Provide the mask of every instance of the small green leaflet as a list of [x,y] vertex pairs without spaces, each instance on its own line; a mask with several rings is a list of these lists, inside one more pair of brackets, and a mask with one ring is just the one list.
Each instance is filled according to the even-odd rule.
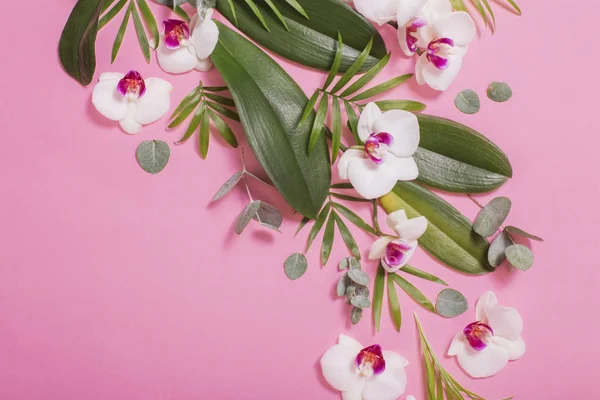
[[211,200],[211,202],[215,202],[221,199],[227,194],[239,183],[243,176],[243,171],[239,171],[230,177],[219,189]]
[[305,256],[301,253],[294,253],[287,258],[284,264],[284,271],[287,277],[291,280],[296,280],[303,276],[307,270],[307,260]]
[[480,109],[480,100],[477,94],[473,90],[467,89],[457,94],[454,101],[455,106],[462,112],[466,114],[473,114],[477,113]]
[[506,219],[511,209],[511,200],[505,197],[497,197],[492,200],[484,207],[480,210],[474,222],[473,227],[474,231],[484,237],[492,236],[502,225]]
[[488,260],[491,266],[495,268],[502,264],[506,258],[505,252],[508,247],[514,244],[509,235],[506,231],[502,231],[493,241],[490,246],[488,253]]
[[151,174],[157,174],[165,168],[170,158],[170,149],[167,143],[159,140],[148,140],[142,142],[138,147],[136,151],[136,157],[139,164],[145,171]]
[[467,311],[468,307],[467,299],[459,291],[449,288],[448,288],[441,291],[437,296],[435,308],[438,314],[444,317],[451,318],[458,316]]
[[260,206],[256,214],[252,217],[262,225],[273,230],[278,231],[282,224],[283,218],[279,210],[275,207],[265,202],[261,202]]
[[354,325],[358,324],[362,316],[363,312],[363,310],[362,309],[357,307],[353,307],[351,311],[351,323]]
[[353,269],[348,272],[348,277],[354,282],[359,285],[365,286],[369,285],[370,282],[368,274],[367,274],[363,271],[359,269]]
[[493,101],[498,102],[505,102],[509,100],[512,96],[512,91],[510,87],[506,83],[496,82],[492,82],[489,86],[487,90],[487,94],[489,98]]
[[521,270],[526,271],[532,267],[534,260],[534,256],[530,249],[523,245],[519,244],[513,244],[507,248],[505,252],[506,258],[510,264],[516,268]]
[[251,202],[247,205],[239,216],[236,222],[235,226],[235,230],[236,234],[240,235],[242,233],[258,210],[260,206],[261,202],[257,200]]
[[542,238],[535,235],[529,233],[519,228],[512,226],[506,226],[506,230],[510,233],[515,235],[524,237],[535,241],[541,242],[545,241]]

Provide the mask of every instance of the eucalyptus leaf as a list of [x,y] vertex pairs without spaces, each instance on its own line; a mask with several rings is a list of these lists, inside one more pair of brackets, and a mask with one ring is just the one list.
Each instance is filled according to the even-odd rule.
[[139,164],[145,171],[151,174],[157,174],[165,168],[170,158],[170,148],[166,142],[158,140],[149,140],[141,142],[136,151],[136,157]]
[[348,273],[345,273],[339,280],[336,287],[336,292],[338,296],[345,296],[348,287],[351,283],[351,281],[348,276]]
[[358,285],[360,286],[356,286],[356,290],[355,292],[357,296],[369,297],[370,295],[370,291],[368,287],[366,286],[362,286]]
[[296,280],[303,276],[307,270],[307,260],[305,256],[301,253],[294,253],[287,258],[284,264],[284,271],[287,277],[291,280]]
[[347,257],[343,258],[342,258],[339,263],[339,270],[349,269],[349,258]]
[[513,244],[513,242],[510,237],[506,231],[502,231],[493,241],[490,246],[488,253],[488,260],[491,266],[495,268],[502,264],[506,258],[505,252],[507,248]]
[[368,274],[361,270],[357,269],[353,269],[348,272],[348,276],[351,280],[359,285],[368,286],[370,281]]
[[448,288],[443,290],[438,294],[435,308],[438,314],[444,317],[453,318],[462,314],[468,310],[468,303],[463,294],[454,289]]
[[347,286],[345,295],[346,297],[347,302],[350,304],[352,297],[353,299],[356,295],[356,285],[352,284],[352,282],[349,282],[351,283]]
[[493,199],[484,207],[480,210],[474,222],[473,227],[474,231],[484,237],[492,236],[502,225],[506,219],[511,209],[511,200],[505,197],[498,197]]
[[283,218],[279,210],[274,206],[264,202],[261,202],[260,206],[257,212],[252,218],[262,223],[261,224],[274,229],[277,230],[282,226]]
[[261,202],[256,200],[249,203],[244,209],[238,218],[236,222],[235,229],[236,234],[240,235],[242,233],[258,210],[260,206]]
[[454,101],[455,106],[462,112],[466,114],[473,114],[477,113],[480,109],[480,100],[477,94],[473,90],[467,89],[457,94]]
[[513,244],[507,248],[505,252],[506,258],[511,265],[519,270],[526,271],[532,267],[534,260],[534,256],[531,250],[525,246],[520,244]]
[[544,241],[542,238],[535,235],[529,233],[519,228],[512,226],[506,226],[506,230],[510,233],[536,241],[542,242]]
[[351,311],[351,323],[354,325],[358,324],[362,316],[363,311],[362,309],[357,307],[353,307]]
[[371,307],[371,303],[370,301],[367,297],[361,296],[356,296],[351,299],[350,303],[354,306],[362,309]]
[[215,202],[221,199],[227,194],[239,183],[243,176],[243,171],[239,171],[230,177],[219,189],[211,200],[211,202]]
[[489,98],[493,101],[498,102],[505,102],[509,100],[512,96],[512,90],[506,83],[498,82],[492,82],[489,86],[487,90],[487,94]]
[[352,270],[358,269],[359,270],[361,269],[361,265],[359,260],[355,257],[350,257],[349,260],[349,269]]
[[373,318],[376,330],[376,331],[380,331],[380,325],[382,308],[385,286],[385,282],[386,272],[380,262],[375,279],[373,294]]

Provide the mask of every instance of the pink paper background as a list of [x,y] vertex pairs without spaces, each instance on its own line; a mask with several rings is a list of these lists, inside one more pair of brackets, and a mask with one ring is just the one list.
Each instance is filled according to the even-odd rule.
[[[370,314],[356,327],[348,326],[348,308],[333,293],[339,274],[335,262],[348,253],[338,237],[330,265],[320,268],[316,247],[309,254],[310,271],[301,280],[290,283],[282,272],[282,263],[290,253],[302,250],[307,231],[293,239],[298,220],[274,191],[253,184],[255,196],[279,205],[286,213],[282,236],[253,226],[240,238],[232,232],[233,221],[248,199],[241,188],[216,205],[207,205],[215,190],[240,167],[239,155],[213,136],[208,160],[200,160],[196,140],[172,148],[172,160],[163,172],[155,177],[140,170],[133,155],[140,141],[157,138],[173,143],[183,131],[165,132],[165,120],[144,128],[139,136],[129,136],[97,113],[90,103],[91,87],[82,88],[61,70],[56,53],[58,38],[75,0],[4,4],[0,35],[5,41],[0,92],[2,145],[0,149],[2,194],[0,200],[0,399],[60,399],[186,400],[191,399],[336,399],[340,397],[323,382],[318,365],[321,354],[345,331],[366,345],[376,342],[408,358],[409,393],[423,399],[423,377],[412,312],[417,310],[434,348],[448,370],[469,388],[490,399],[555,399],[594,398],[597,394],[599,344],[597,315],[599,196],[598,82],[595,69],[598,3],[588,0],[573,4],[533,0],[520,0],[525,15],[518,17],[495,4],[499,28],[495,36],[486,31],[470,48],[461,76],[448,92],[440,95],[411,82],[388,96],[426,101],[429,113],[456,119],[483,132],[507,152],[515,169],[515,178],[493,195],[510,196],[514,205],[509,222],[545,237],[545,244],[532,243],[537,258],[533,270],[511,273],[505,268],[485,277],[465,277],[438,264],[421,251],[412,264],[437,274],[469,297],[471,310],[450,321],[424,311],[402,293],[404,324],[401,334],[394,332],[385,302],[380,334],[373,333]],[[528,353],[490,380],[470,380],[452,359],[442,357],[453,334],[473,320],[473,305],[480,293],[492,289],[504,304],[516,306],[524,316]],[[222,83],[217,73],[168,76],[154,62],[145,65],[131,25],[116,63],[110,66],[110,49],[119,22],[114,22],[99,34],[97,72],[138,70],[145,76],[159,76],[174,83],[174,104],[201,79],[208,84]],[[401,57],[390,26],[382,28],[394,58],[377,82],[412,70],[412,62]],[[453,105],[454,94],[468,87],[477,91],[482,99],[482,112],[473,116],[462,115]],[[324,74],[281,62],[308,93],[323,82]],[[486,99],[485,88],[493,80],[509,82],[516,94],[508,103],[497,104]],[[474,217],[478,209],[463,196],[447,196],[467,216]],[[367,250],[372,239],[361,232],[355,232],[362,249]],[[433,299],[439,286],[415,281]],[[373,275],[376,265],[370,262],[363,267]],[[262,175],[255,162],[250,169]]]

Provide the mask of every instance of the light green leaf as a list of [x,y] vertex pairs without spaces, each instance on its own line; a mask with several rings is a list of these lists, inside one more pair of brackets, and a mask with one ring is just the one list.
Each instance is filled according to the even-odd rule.
[[446,282],[435,276],[426,272],[416,268],[409,265],[405,265],[404,267],[400,268],[400,270],[411,275],[430,281],[436,283],[446,286],[449,286]]
[[283,220],[281,213],[277,208],[272,205],[265,202],[261,202],[260,206],[253,218],[257,221],[262,225],[271,229],[278,231],[282,224]]
[[333,203],[334,208],[354,225],[372,234],[377,235],[376,231],[361,218],[356,214],[352,211],[346,207],[338,203]]
[[311,219],[307,217],[303,217],[303,218],[300,223],[296,231],[294,236],[297,236],[298,234],[303,228]]
[[419,245],[440,261],[452,268],[465,273],[477,275],[487,273],[493,270],[487,260],[487,252],[490,244],[482,237],[473,232],[471,222],[450,204],[429,190],[410,182],[398,182],[392,192],[380,198],[381,204],[388,213],[403,209],[409,218],[424,216],[428,219],[428,227],[425,233],[419,240]]
[[454,289],[448,288],[443,290],[438,294],[435,307],[438,314],[444,317],[452,318],[462,314],[468,310],[468,303],[463,294]]
[[242,233],[258,210],[261,202],[256,200],[249,203],[244,209],[238,218],[235,225],[235,230],[236,234],[240,235]]
[[185,105],[178,115],[169,123],[168,128],[174,128],[181,124],[196,108],[201,101],[201,97],[199,95],[191,101]]
[[243,176],[243,172],[239,171],[230,177],[219,189],[216,193],[211,200],[211,203],[219,200],[227,194],[239,183]]
[[368,43],[354,63],[346,71],[334,86],[330,93],[336,93],[344,87],[356,74],[360,72],[368,57],[372,47],[373,43],[373,37]]
[[510,264],[514,267],[523,271],[526,271],[532,267],[534,260],[534,256],[530,249],[523,245],[519,244],[513,244],[507,248],[505,252],[506,258]]
[[354,325],[358,324],[362,316],[363,311],[362,310],[362,309],[357,307],[353,307],[351,311],[351,323]]
[[474,222],[473,227],[474,231],[484,237],[492,236],[499,229],[506,219],[511,209],[511,200],[505,197],[497,197],[492,200],[484,207],[480,210]]
[[361,268],[360,261],[355,257],[349,257],[349,269],[352,270],[358,269],[359,271]]
[[372,88],[368,89],[352,98],[349,100],[354,102],[370,98],[390,90],[400,85],[405,82],[413,76],[413,74],[406,74],[391,79]]
[[314,240],[320,231],[324,224],[331,208],[331,203],[327,203],[320,212],[312,227],[308,237],[307,244],[306,253],[309,250]]
[[370,281],[368,274],[363,271],[359,269],[351,269],[348,274],[349,278],[354,282],[359,285],[366,286],[368,286]]
[[435,312],[435,309],[433,305],[422,292],[404,278],[397,274],[388,274],[388,279],[393,279],[395,283],[399,285],[408,295],[425,308],[432,312]]
[[188,93],[182,100],[176,108],[172,115],[171,114],[170,119],[172,119],[180,112],[189,104],[193,102],[194,102],[197,98],[199,103],[200,99],[200,95],[201,87],[197,87]]
[[289,31],[289,27],[286,20],[272,0],[265,0],[265,3],[268,5],[278,18],[286,29],[287,30]]
[[401,330],[402,318],[401,310],[397,293],[394,284],[393,280],[389,279],[387,281],[388,296],[390,311],[395,327],[398,332]]
[[388,63],[391,57],[391,53],[389,53],[372,67],[361,77],[357,80],[345,90],[344,90],[340,96],[344,98],[349,96],[357,91],[361,89],[379,74]]
[[132,8],[133,8],[133,3],[130,3],[130,6],[128,7],[116,36],[113,44],[111,56],[111,64],[114,63],[122,44],[126,31],[130,17]]
[[141,142],[136,151],[136,157],[139,164],[145,171],[151,174],[157,174],[165,168],[170,158],[170,148],[166,142],[158,140],[149,140]]
[[157,23],[155,18],[153,14],[146,1],[147,0],[136,0],[140,11],[153,37],[155,48],[158,46],[160,39]]
[[301,253],[294,253],[287,258],[284,264],[284,271],[289,280],[296,280],[303,276],[307,270],[307,260],[305,256]]
[[314,108],[315,105],[318,99],[321,92],[317,90],[316,90],[311,97],[303,111],[302,117],[300,119],[298,126],[300,126],[313,114]]
[[502,231],[493,241],[490,246],[488,253],[488,260],[491,266],[495,268],[502,264],[506,258],[505,252],[508,247],[514,244],[510,237],[506,231]]
[[396,110],[402,110],[412,112],[418,112],[423,110],[427,107],[425,104],[420,102],[408,100],[384,100],[375,102],[379,108],[383,111]]
[[206,106],[203,103],[197,110],[194,115],[187,129],[183,136],[180,140],[175,143],[179,144],[183,143],[189,139],[200,125],[200,124],[205,113]]
[[343,258],[342,258],[339,263],[339,268],[340,270],[349,269],[349,258],[347,257]]
[[310,154],[317,143],[319,143],[319,139],[321,138],[323,132],[324,122],[327,114],[328,106],[328,95],[325,93],[323,93],[319,104],[312,128],[308,148],[308,154]]
[[361,256],[360,251],[356,242],[352,234],[346,225],[338,215],[334,213],[334,218],[339,230],[343,240],[351,254],[359,260]]
[[293,7],[296,11],[303,15],[305,18],[309,19],[309,17],[305,10],[304,9],[298,2],[297,0],[285,0],[289,5]]
[[355,307],[363,309],[368,308],[372,305],[371,304],[370,300],[366,297],[362,296],[354,296],[350,301],[351,304]]
[[332,154],[331,163],[334,164],[338,157],[341,143],[342,126],[341,117],[341,112],[338,98],[332,98]]
[[373,316],[375,327],[378,333],[380,329],[380,324],[382,309],[383,300],[385,287],[385,282],[386,272],[380,262],[375,279],[373,294]]
[[351,282],[348,276],[348,273],[345,273],[339,280],[336,287],[336,292],[338,296],[345,296],[347,289],[351,283]]
[[477,113],[480,109],[480,100],[477,94],[473,90],[467,89],[457,94],[454,101],[455,106],[462,112],[466,114],[473,114]]
[[321,261],[322,265],[326,265],[329,259],[333,245],[334,237],[334,211],[329,216],[328,220],[326,224],[321,247]]
[[487,94],[489,98],[493,101],[498,102],[505,102],[509,100],[512,96],[512,91],[510,87],[506,83],[498,82],[492,82],[489,86],[487,90]]
[[514,0],[507,0],[508,3],[514,8],[516,12],[520,15],[523,13],[517,4]]
[[202,107],[201,124],[200,122],[199,142],[200,152],[202,159],[206,159],[208,153],[210,137],[210,132],[209,117]]
[[339,71],[339,67],[340,67],[343,55],[343,42],[341,36],[338,31],[338,37],[336,53],[333,63],[325,82],[323,86],[323,90],[327,90],[327,89]]
[[506,230],[510,233],[513,234],[530,239],[536,241],[541,242],[545,241],[542,238],[535,235],[529,233],[519,228],[512,226],[506,226]]
[[207,109],[207,112],[213,122],[217,128],[217,129],[225,141],[230,145],[235,148],[239,147],[238,146],[237,138],[231,129],[225,122],[223,119],[210,109]]
[[[125,6],[126,5],[128,0],[121,0],[105,14],[101,17],[98,23],[98,30],[100,30],[104,27],[117,15],[118,15]],[[108,2],[104,3],[107,4]]]
[[150,48],[144,27],[139,14],[136,8],[132,6],[132,15],[135,29],[139,44],[143,54],[147,62],[150,63],[151,57]]

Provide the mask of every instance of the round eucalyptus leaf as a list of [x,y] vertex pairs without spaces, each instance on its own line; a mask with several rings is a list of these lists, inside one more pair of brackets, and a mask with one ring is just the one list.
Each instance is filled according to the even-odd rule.
[[531,250],[525,246],[520,244],[515,244],[508,247],[505,252],[506,258],[512,266],[518,269],[525,271],[531,268],[533,264],[534,260],[534,256]]
[[368,287],[366,286],[359,286],[357,287],[355,292],[357,296],[370,297],[370,292]]
[[283,219],[281,214],[279,210],[275,207],[265,202],[261,202],[259,207],[256,213],[251,217],[258,222],[259,220],[262,225],[278,231],[282,224]]
[[352,270],[356,269],[360,270],[361,269],[361,265],[359,260],[355,257],[349,257],[349,268]]
[[370,307],[371,303],[369,299],[369,298],[362,296],[356,296],[351,299],[350,303],[354,306],[362,309]]
[[349,258],[347,257],[343,258],[342,258],[339,263],[339,270],[349,269]]
[[513,243],[506,231],[504,231],[499,235],[497,236],[491,244],[488,251],[488,260],[491,266],[495,268],[502,264],[506,258],[505,252],[507,248],[513,244]]
[[438,314],[444,317],[452,318],[462,314],[468,310],[468,303],[463,294],[453,289],[448,288],[443,290],[438,294],[435,307]]
[[349,304],[351,302],[352,298],[354,298],[356,295],[356,286],[350,282],[351,283],[347,286],[346,293],[346,300]]
[[305,256],[301,253],[294,253],[287,258],[284,264],[284,270],[287,277],[291,280],[296,280],[303,276],[307,270],[307,260]]
[[467,89],[457,94],[454,101],[455,106],[462,112],[466,114],[473,114],[477,113],[480,109],[480,100],[477,94],[473,90]]
[[505,197],[499,197],[492,200],[484,207],[480,210],[473,224],[473,229],[480,235],[484,237],[492,236],[501,226],[506,219],[511,209],[511,200]]
[[505,102],[509,100],[512,96],[512,90],[506,83],[498,82],[492,82],[489,86],[487,90],[487,94],[489,98],[493,101],[498,102]]
[[358,269],[351,269],[348,274],[348,275],[351,280],[359,285],[365,286],[369,285],[369,275],[364,272]]
[[506,229],[509,233],[524,237],[532,240],[541,242],[545,241],[542,238],[535,235],[529,233],[519,228],[512,226],[506,226]]
[[351,311],[351,321],[353,325],[355,325],[360,321],[363,312],[361,308],[355,307],[353,307]]
[[139,164],[145,171],[151,174],[157,174],[165,168],[170,158],[170,148],[166,142],[158,140],[149,140],[141,142],[136,151],[136,157]]
[[347,273],[345,273],[339,280],[337,284],[336,291],[337,295],[340,296],[345,296],[348,287],[351,283]]

